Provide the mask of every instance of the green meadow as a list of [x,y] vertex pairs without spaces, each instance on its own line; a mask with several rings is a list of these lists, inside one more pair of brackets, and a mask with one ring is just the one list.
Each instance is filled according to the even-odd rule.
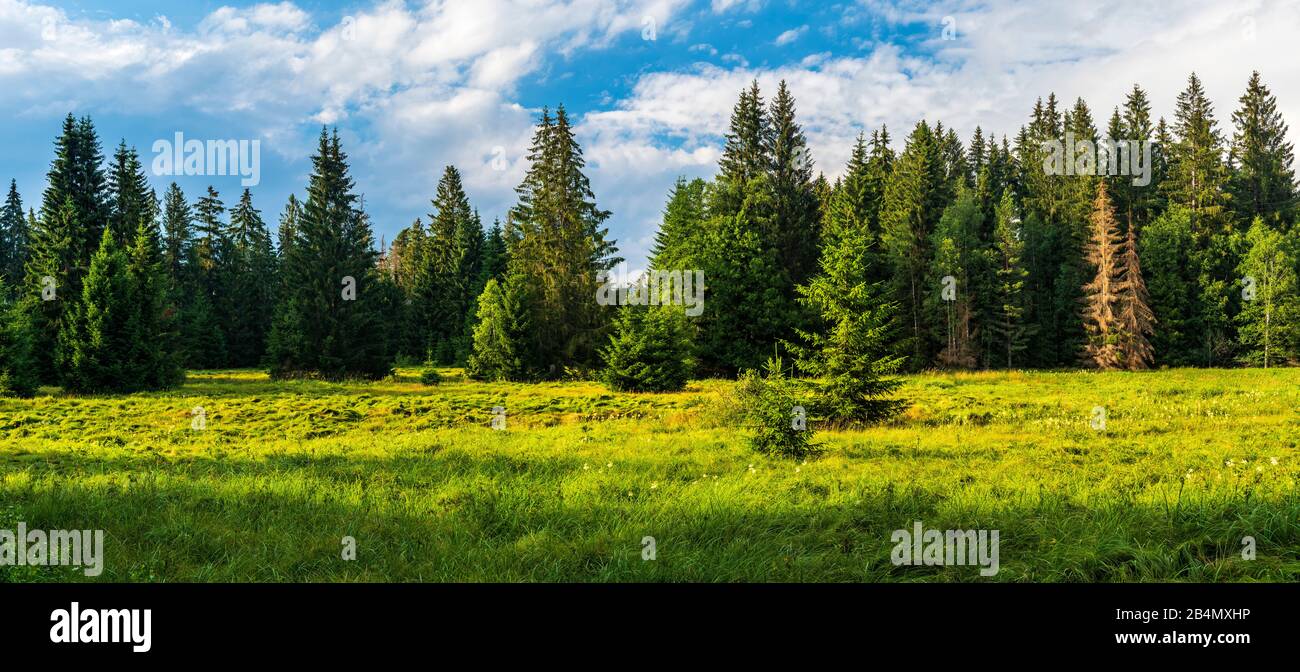
[[[48,389],[34,399],[0,399],[0,529],[103,529],[106,536],[104,573],[93,580],[71,567],[0,567],[0,581],[709,581],[1293,581],[1300,578],[1300,369],[1165,370],[1149,372],[999,372],[908,376],[900,393],[913,404],[892,424],[850,431],[813,430],[824,452],[808,462],[764,457],[750,450],[729,381],[696,381],[680,394],[621,394],[589,382],[514,384],[469,382],[458,370],[443,369],[443,383],[425,387],[416,370],[377,383],[273,382],[254,370],[193,372],[184,386],[166,393],[76,397]],[[986,529],[1000,532],[1000,572],[985,578],[973,566],[901,566],[891,563],[891,534],[916,522],[928,529]],[[490,427],[495,406],[505,407],[505,429]],[[356,559],[343,559],[343,537],[356,540]],[[644,538],[654,537],[654,559],[643,559]]]

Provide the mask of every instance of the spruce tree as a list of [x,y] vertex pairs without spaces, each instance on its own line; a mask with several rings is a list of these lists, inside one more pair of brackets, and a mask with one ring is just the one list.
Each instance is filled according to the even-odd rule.
[[1196,254],[1191,211],[1181,206],[1173,206],[1147,224],[1142,230],[1138,245],[1151,298],[1150,306],[1160,325],[1151,338],[1155,365],[1188,366],[1200,363],[1202,358],[1197,356],[1200,330],[1198,314],[1199,288],[1196,269],[1188,262]]
[[171,292],[179,292],[188,279],[187,272],[191,270],[190,261],[193,243],[192,230],[193,215],[182,189],[173,181],[164,194],[163,213],[164,245],[163,254],[163,268]]
[[555,378],[571,367],[586,368],[596,366],[596,350],[605,339],[610,315],[596,302],[597,276],[621,261],[604,225],[610,213],[599,208],[584,171],[585,163],[562,105],[553,118],[545,109],[533,139],[529,170],[516,190],[519,200],[508,217],[509,265],[507,275],[520,275],[518,286],[530,286],[528,310],[531,327],[524,342],[516,344],[516,352],[530,374]]
[[767,154],[771,161],[769,186],[773,190],[770,244],[776,248],[779,262],[789,275],[791,296],[794,292],[794,284],[803,283],[816,269],[818,261],[820,229],[820,210],[812,170],[813,163],[802,128],[795,119],[796,103],[785,82],[781,81],[771,105]]
[[1091,218],[1091,238],[1086,248],[1087,261],[1095,270],[1095,278],[1084,287],[1085,294],[1084,324],[1089,337],[1084,349],[1084,357],[1090,363],[1104,370],[1119,368],[1123,363],[1119,346],[1119,327],[1116,312],[1122,278],[1117,258],[1119,254],[1119,235],[1113,208],[1109,200],[1104,181],[1098,181],[1096,197]]
[[683,307],[675,305],[653,305],[649,306],[624,306],[619,308],[610,342],[601,352],[605,367],[601,375],[602,380],[613,390],[631,392],[666,392],[679,391],[685,387],[691,372],[691,340]]
[[8,283],[12,287],[22,282],[26,263],[29,252],[29,234],[28,223],[20,196],[17,189],[15,180],[11,180],[9,190],[3,205],[0,209],[0,279]]
[[770,121],[764,106],[757,81],[755,79],[749,87],[741,92],[737,105],[733,108],[722,156],[719,162],[719,172],[716,182],[719,187],[714,195],[711,213],[718,215],[735,215],[745,199],[745,190],[752,180],[767,174],[772,164],[769,139],[771,134]]
[[276,247],[277,255],[281,261],[287,257],[292,246],[298,227],[298,222],[301,215],[301,205],[294,194],[290,194],[284,208],[281,213],[277,230],[277,242]]
[[1229,154],[1229,162],[1233,169],[1229,185],[1235,210],[1243,222],[1259,217],[1272,227],[1288,230],[1294,220],[1297,195],[1295,182],[1293,145],[1285,139],[1289,129],[1277,107],[1276,99],[1262,82],[1256,70],[1249,79],[1246,90],[1239,100],[1240,107],[1233,113],[1234,131]]
[[1016,214],[1014,201],[1010,190],[1005,190],[995,212],[996,219],[994,256],[997,281],[996,287],[997,307],[991,329],[996,333],[1000,359],[1004,354],[1007,369],[1015,368],[1019,354],[1025,350],[1032,326],[1025,324],[1025,283],[1028,275],[1023,266],[1024,243],[1021,236],[1020,219]]
[[27,317],[31,322],[36,339],[34,350],[37,356],[39,374],[45,382],[56,383],[60,377],[66,345],[58,342],[82,295],[82,283],[92,256],[98,248],[108,219],[108,210],[102,152],[93,124],[87,116],[79,120],[69,114],[65,119],[61,133],[55,142],[55,158],[48,172],[38,223],[31,228],[31,247],[23,284]]
[[130,278],[127,271],[128,259],[124,250],[118,245],[111,229],[104,227],[99,248],[92,258],[83,286],[81,301],[78,305],[75,319],[66,321],[62,326],[59,337],[68,356],[63,373],[64,387],[70,391],[94,393],[116,391],[133,391],[141,389],[134,367],[137,310],[134,303]]
[[522,276],[513,275],[504,284],[494,278],[489,280],[478,298],[477,318],[473,336],[473,348],[466,367],[467,373],[472,379],[490,381],[518,380],[528,375],[528,365],[517,350],[527,328],[526,301],[527,289],[518,284],[523,281]]
[[393,308],[381,288],[373,237],[368,217],[358,206],[358,199],[337,131],[332,134],[322,129],[298,229],[282,267],[281,298],[275,314],[267,350],[272,377],[318,376],[331,381],[352,378],[380,378],[391,374],[392,363],[387,340],[380,327],[385,323],[384,312]]
[[32,328],[38,375],[43,383],[60,383],[68,352],[60,335],[73,327],[80,295],[74,294],[74,276],[79,263],[75,241],[81,230],[74,201],[69,195],[59,209],[49,209],[49,214],[33,222],[31,255],[26,265],[23,292],[24,313]]
[[893,298],[901,307],[904,315],[905,343],[900,343],[900,353],[908,356],[908,367],[917,370],[927,365],[937,350],[932,338],[931,315],[924,309],[932,255],[932,235],[945,205],[945,169],[939,143],[927,123],[923,121],[918,123],[907,141],[904,151],[894,164],[893,172],[885,192],[880,217],[883,239],[890,261],[893,278]]
[[706,214],[704,200],[707,183],[701,179],[688,180],[679,176],[671,189],[661,224],[656,233],[649,257],[650,265],[662,269],[692,269],[696,267]]
[[108,208],[109,217],[108,224],[120,246],[126,246],[132,243],[140,220],[150,206],[149,185],[136,149],[128,147],[123,139],[115,151],[107,178]]
[[1150,296],[1142,271],[1135,227],[1129,225],[1120,259],[1120,279],[1117,290],[1118,296],[1117,319],[1120,360],[1128,370],[1142,370],[1150,367],[1154,358],[1154,352],[1148,337],[1154,333],[1155,317],[1150,307]]
[[421,287],[425,312],[423,318],[426,329],[426,348],[433,362],[445,365],[462,362],[469,345],[464,342],[467,319],[472,308],[470,302],[474,297],[481,252],[481,228],[475,217],[463,188],[459,171],[449,164],[445,169],[432,202],[433,212],[429,214],[429,235],[426,251],[422,258],[424,265]]
[[265,308],[275,304],[277,283],[277,260],[269,231],[258,210],[253,206],[251,192],[245,189],[230,218],[228,275],[222,287],[228,307],[227,352],[230,366],[243,367],[257,366],[262,363],[270,329],[271,313]]
[[1170,201],[1189,208],[1194,218],[1193,223],[1199,244],[1204,247],[1207,239],[1223,230],[1228,225],[1228,172],[1223,160],[1222,139],[1213,115],[1213,108],[1203,89],[1199,78],[1193,73],[1189,78],[1187,88],[1178,96],[1173,131],[1175,139],[1169,150],[1169,176],[1162,186],[1167,193]]
[[119,385],[119,389],[162,389],[176,386],[183,378],[179,348],[180,328],[179,317],[169,305],[161,240],[155,218],[146,213],[140,219],[131,247],[127,249],[127,288],[130,298],[128,321],[128,332],[130,347],[124,372],[126,377]]
[[[819,319],[815,330],[799,330],[800,342],[791,346],[801,370],[818,378],[820,414],[835,422],[881,422],[895,415],[906,404],[892,396],[900,382],[891,376],[899,371],[903,361],[893,350],[900,314],[899,304],[889,300],[886,284],[871,279],[871,261],[878,254],[876,237],[869,222],[849,215],[835,226],[834,243],[823,249],[819,274],[799,289],[801,300]],[[848,212],[849,207],[835,212]]]
[[[766,225],[765,216],[772,211],[765,175],[753,180],[738,211],[731,215],[714,214],[706,223],[697,261],[705,275],[706,307],[702,315],[694,321],[697,326],[697,361],[701,374],[717,376],[732,376],[743,370],[760,367],[790,328],[791,318],[798,307],[786,296],[787,278],[774,249],[767,245],[762,233]],[[727,185],[716,185],[710,191],[715,193],[729,189]]]
[[1118,181],[1124,188],[1124,205],[1126,210],[1121,212],[1126,223],[1131,221],[1140,234],[1142,228],[1156,216],[1161,208],[1160,197],[1160,183],[1164,172],[1158,169],[1159,157],[1166,148],[1160,145],[1160,138],[1153,135],[1156,131],[1151,122],[1149,101],[1146,92],[1136,84],[1126,96],[1122,120],[1123,137],[1112,139],[1132,141],[1137,144],[1132,147],[1139,152],[1145,142],[1153,142],[1148,159],[1152,164],[1152,180],[1145,186],[1133,185],[1131,175]]

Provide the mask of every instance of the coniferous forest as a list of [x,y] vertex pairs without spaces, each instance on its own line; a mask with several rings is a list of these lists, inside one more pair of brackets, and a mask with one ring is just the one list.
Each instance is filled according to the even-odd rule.
[[[703,271],[704,311],[689,317],[681,304],[603,307],[596,299],[603,278],[622,261],[588,177],[583,154],[563,106],[541,112],[513,209],[487,226],[453,165],[430,191],[429,211],[380,248],[337,132],[322,128],[306,189],[266,217],[252,192],[184,194],[174,182],[160,194],[150,187],[139,152],[124,139],[108,154],[91,118],[68,115],[56,138],[44,193],[25,201],[12,181],[0,215],[0,278],[6,319],[0,342],[0,390],[24,397],[46,384],[77,392],[126,392],[176,387],[187,370],[262,367],[274,378],[379,379],[398,363],[461,366],[475,379],[509,381],[601,378],[617,390],[680,390],[689,379],[780,368],[794,378],[818,381],[820,408],[831,419],[875,421],[897,412],[894,374],[931,370],[1288,366],[1300,362],[1300,237],[1293,149],[1275,97],[1254,72],[1232,111],[1214,110],[1196,74],[1190,75],[1169,119],[1152,117],[1152,102],[1138,84],[1109,112],[1048,95],[1036,101],[1025,124],[1008,136],[977,129],[965,140],[938,119],[920,119],[911,129],[862,128],[841,175],[830,182],[811,157],[792,90],[761,91],[756,82],[739,93],[714,179],[679,179],[666,198],[649,271]],[[1149,148],[1146,180],[1105,170],[1107,138]],[[1050,170],[1053,143],[1081,141],[1103,153],[1065,154],[1066,171]]]

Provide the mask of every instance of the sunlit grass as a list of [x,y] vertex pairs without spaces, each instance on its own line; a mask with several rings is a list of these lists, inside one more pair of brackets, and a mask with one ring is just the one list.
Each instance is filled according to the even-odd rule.
[[[610,581],[913,581],[1295,580],[1300,574],[1300,443],[1300,370],[1176,370],[1131,374],[1001,372],[912,376],[900,392],[914,403],[896,423],[867,430],[817,433],[825,456],[805,463],[760,457],[748,449],[730,407],[731,382],[701,380],[682,393],[658,395],[613,394],[597,383],[491,384],[466,381],[458,370],[444,369],[442,385],[423,387],[414,369],[382,383],[272,382],[256,371],[193,372],[184,388],[168,393],[76,398],[55,393],[29,400],[0,399],[0,528],[105,529],[108,540],[103,581]],[[918,519],[931,529],[999,529],[1000,574],[985,580],[975,567],[899,567],[890,563],[890,533]],[[0,567],[0,580],[88,580],[70,568]],[[507,408],[507,430],[489,429],[494,405]],[[357,539],[357,560],[340,559],[343,536]],[[642,561],[641,539],[655,537],[657,559]],[[1256,560],[1241,558],[1243,536],[1256,539]],[[196,406],[206,415],[206,429],[190,429]],[[1096,407],[1105,408],[1105,430],[1090,425]]]

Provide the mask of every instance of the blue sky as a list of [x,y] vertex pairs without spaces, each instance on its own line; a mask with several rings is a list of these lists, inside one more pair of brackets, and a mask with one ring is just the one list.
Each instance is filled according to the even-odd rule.
[[[1260,69],[1290,119],[1300,119],[1300,67],[1286,50],[1300,24],[1300,9],[1293,2],[1182,2],[1165,6],[1116,0],[1071,4],[1001,0],[932,2],[751,0],[497,0],[340,2],[302,1],[296,3],[0,0],[0,178],[16,177],[26,203],[37,206],[61,118],[69,112],[93,116],[108,152],[123,138],[151,161],[153,142],[183,132],[190,139],[259,139],[262,180],[252,193],[272,227],[289,193],[303,193],[314,139],[322,124],[338,125],[377,232],[387,238],[425,213],[444,164],[461,168],[471,200],[489,222],[510,207],[536,114],[543,105],[564,104],[575,121],[599,203],[614,213],[611,230],[634,267],[641,264],[674,177],[713,174],[728,116],[738,90],[755,77],[769,94],[781,78],[790,81],[819,168],[832,177],[841,171],[854,135],[888,124],[897,143],[920,118],[941,119],[966,139],[975,126],[1013,135],[1037,96],[1053,91],[1068,101],[1082,95],[1102,120],[1135,81],[1149,89],[1157,114],[1168,114],[1190,70],[1202,76],[1228,133],[1229,114],[1252,69]],[[211,182],[229,205],[238,198],[239,176],[178,177],[192,199]],[[159,190],[174,178],[152,176]]]

